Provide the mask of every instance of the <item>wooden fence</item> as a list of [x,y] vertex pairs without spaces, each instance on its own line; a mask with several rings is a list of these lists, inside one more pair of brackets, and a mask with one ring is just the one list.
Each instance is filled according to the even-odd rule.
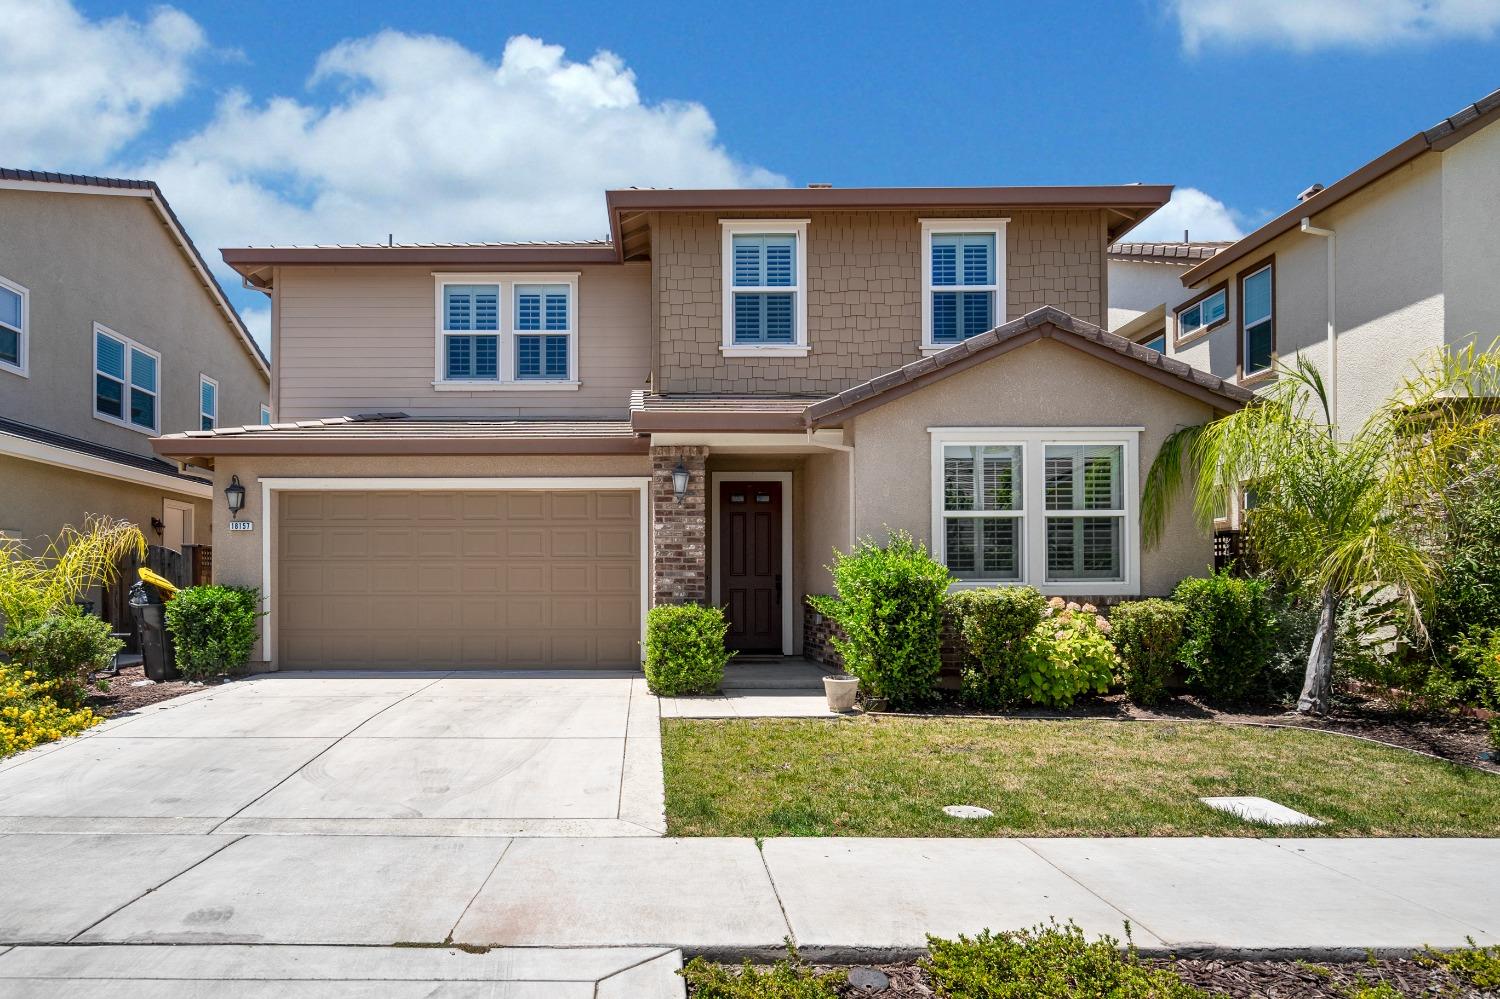
[[125,639],[128,651],[139,652],[138,636],[128,602],[130,587],[139,580],[138,569],[145,567],[167,579],[180,588],[208,583],[212,564],[210,546],[185,546],[184,553],[157,546],[148,546],[144,560],[131,554],[121,561],[116,582],[105,589],[100,614],[111,626],[112,630],[130,636]]

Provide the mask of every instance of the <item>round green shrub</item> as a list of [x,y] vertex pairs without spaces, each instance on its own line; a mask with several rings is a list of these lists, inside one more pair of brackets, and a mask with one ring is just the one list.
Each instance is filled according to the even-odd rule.
[[1079,605],[1052,598],[1041,621],[1024,643],[1014,688],[1021,700],[1040,706],[1061,709],[1069,706],[1086,693],[1106,694],[1113,684],[1117,658],[1108,636],[1110,627],[1091,605]]
[[50,614],[23,632],[9,636],[0,644],[0,648],[20,670],[34,672],[38,683],[50,683],[52,698],[65,707],[75,707],[84,701],[89,675],[109,666],[113,656],[124,646],[121,641],[111,636],[109,625],[100,618],[80,613]]
[[1265,699],[1268,687],[1267,674],[1277,639],[1277,624],[1272,595],[1264,581],[1219,573],[1208,577],[1184,579],[1175,589],[1172,598],[1185,607],[1184,639],[1179,658],[1186,672],[1189,689],[1209,703],[1231,705]]
[[256,637],[256,623],[261,614],[259,610],[259,591],[254,588],[212,585],[185,588],[177,592],[164,606],[166,625],[173,639],[177,668],[186,678],[199,680],[242,671],[248,662]]
[[650,691],[661,696],[714,693],[721,685],[725,667],[732,654],[725,650],[724,640],[729,625],[721,608],[694,604],[655,606],[647,614],[644,670]]
[[949,594],[945,602],[945,612],[960,640],[962,657],[960,668],[962,701],[970,706],[986,708],[1005,707],[1020,699],[1016,684],[1026,640],[1040,623],[1047,605],[1043,596],[1032,586],[969,589]]
[[832,639],[847,671],[858,678],[865,696],[886,699],[892,707],[901,708],[925,704],[934,698],[940,674],[944,598],[951,578],[946,567],[931,558],[925,546],[904,531],[897,531],[884,546],[862,538],[851,553],[836,552],[831,570],[838,597],[818,596],[808,598],[815,610],[835,621],[842,633]]
[[1165,699],[1183,640],[1187,611],[1182,605],[1166,599],[1152,598],[1144,600],[1120,603],[1110,613],[1111,639],[1119,656],[1123,683],[1128,697],[1137,704],[1154,706]]

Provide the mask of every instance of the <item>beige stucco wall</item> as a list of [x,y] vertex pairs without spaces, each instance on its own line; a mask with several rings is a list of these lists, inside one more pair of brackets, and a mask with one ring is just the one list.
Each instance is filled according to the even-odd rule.
[[[962,216],[975,213],[895,211],[869,212],[812,212],[807,230],[807,318],[810,353],[804,358],[723,358],[721,351],[723,330],[721,218],[734,217],[729,213],[660,214],[652,224],[652,251],[660,329],[657,368],[660,392],[764,392],[829,394],[920,358],[922,273],[920,219]],[[1006,242],[1006,314],[1000,321],[1049,305],[1096,325],[1104,322],[1106,227],[1102,211],[995,211],[987,214],[1008,219]]]
[[1447,344],[1458,346],[1468,343],[1472,334],[1477,334],[1480,347],[1488,347],[1500,333],[1500,220],[1500,126],[1493,123],[1442,153],[1443,187],[1442,214],[1442,257],[1445,293],[1444,333]]
[[94,418],[93,325],[96,321],[162,354],[158,401],[161,432],[167,433],[199,428],[199,376],[205,373],[219,382],[219,424],[236,425],[259,422],[259,405],[269,400],[268,384],[146,198],[69,194],[0,189],[0,275],[28,289],[30,302],[29,378],[0,369],[0,415],[135,453],[153,455],[148,435]]
[[[268,535],[260,479],[264,477],[328,477],[351,478],[390,477],[533,477],[650,476],[650,461],[646,455],[604,456],[518,456],[316,457],[250,457],[217,459],[215,473],[215,496],[220,498],[234,475],[247,490],[246,506],[239,516],[255,523],[250,532],[229,532],[227,505],[219,499],[213,504],[214,578],[215,583],[265,588],[262,572],[262,544]],[[252,655],[252,668],[266,661],[259,639]],[[270,536],[273,573],[276,554],[275,533]]]
[[808,457],[804,470],[805,484],[804,494],[807,554],[806,559],[805,591],[809,593],[832,593],[832,578],[828,568],[832,563],[835,549],[846,551],[853,547],[850,532],[850,499],[849,495],[851,454],[831,451]]
[[[1142,481],[1164,438],[1178,427],[1200,423],[1213,416],[1209,406],[1057,342],[1044,339],[856,416],[855,519],[858,536],[884,539],[890,530],[903,529],[930,543],[931,515],[931,427],[1094,427],[1141,426],[1138,481]],[[1186,498],[1171,513],[1161,547],[1141,553],[1141,593],[1166,594],[1181,578],[1206,572],[1212,564],[1212,537],[1196,525]],[[1138,508],[1139,496],[1125,498],[1129,506]]]
[[1196,293],[1183,287],[1180,279],[1186,268],[1178,264],[1112,259],[1108,261],[1108,310],[1107,329],[1114,331],[1159,306],[1166,305],[1169,323],[1173,307]]
[[277,327],[273,332],[279,384],[277,420],[294,420],[379,411],[403,411],[415,416],[470,416],[493,419],[524,417],[624,418],[628,411],[630,391],[644,387],[650,372],[650,266],[645,263],[561,268],[578,274],[577,343],[579,389],[567,390],[437,391],[433,385],[437,352],[435,286],[432,267],[343,266],[339,267],[278,267],[275,284]]
[[211,543],[210,502],[155,488],[14,457],[0,456],[0,532],[23,540],[35,553],[45,549],[46,540],[56,536],[65,525],[81,527],[88,514],[108,516],[136,523],[151,544],[161,541],[151,531],[150,520],[163,517],[163,498],[194,506],[194,544]]

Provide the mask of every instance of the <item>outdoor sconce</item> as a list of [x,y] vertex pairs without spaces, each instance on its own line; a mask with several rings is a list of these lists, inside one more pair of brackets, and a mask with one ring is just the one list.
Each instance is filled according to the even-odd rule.
[[675,502],[681,505],[686,495],[689,482],[689,469],[680,460],[672,472],[673,490]]
[[158,537],[162,536],[165,524],[158,518],[153,516],[150,521],[150,525],[153,531]]
[[244,508],[246,491],[235,474],[230,484],[224,491],[228,507],[232,520],[237,519],[237,515]]

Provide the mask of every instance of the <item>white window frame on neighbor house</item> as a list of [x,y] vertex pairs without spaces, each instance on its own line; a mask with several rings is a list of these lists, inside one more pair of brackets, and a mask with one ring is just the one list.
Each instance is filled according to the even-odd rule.
[[[810,223],[808,219],[721,219],[721,278],[722,324],[721,353],[726,357],[805,357],[810,351],[807,324],[807,228]],[[733,240],[735,235],[792,236],[795,241],[795,286],[736,288],[733,283]],[[734,296],[737,291],[748,294],[769,293],[792,293],[793,299],[794,340],[789,344],[737,344],[734,338]]]
[[[218,416],[220,408],[220,389],[217,380],[205,374],[200,373],[199,395],[200,429],[215,429],[219,424]],[[211,411],[203,406],[203,392],[206,387],[211,387],[213,391],[213,406]],[[204,417],[210,421],[209,427],[201,427]]]
[[[95,419],[150,436],[158,436],[162,417],[162,401],[164,377],[162,355],[158,352],[96,321],[91,328],[93,364],[90,373],[90,407]],[[124,371],[122,395],[122,419],[99,411],[97,405],[97,379],[101,373],[114,380],[115,375],[99,371],[98,340],[100,334],[123,343]],[[156,367],[155,390],[137,389],[152,395],[154,400],[153,412],[154,422],[151,427],[140,426],[130,419],[130,393],[138,388],[132,383],[133,365],[132,351],[140,352],[154,359]]]
[[270,407],[265,404],[260,404],[259,409],[259,421],[260,425],[270,425],[272,421],[272,415]]
[[0,287],[19,296],[20,302],[19,328],[12,326],[8,323],[0,322],[5,328],[16,332],[18,337],[17,362],[13,364],[0,358],[0,370],[24,377],[29,377],[29,289],[0,275]]
[[[1001,513],[1022,520],[1020,579],[966,579],[954,583],[952,589],[999,585],[1032,585],[1049,594],[1106,596],[1139,594],[1140,585],[1140,545],[1138,472],[1140,427],[928,427],[931,443],[931,522],[930,547],[935,558],[946,565],[946,519],[985,516],[983,512],[945,510],[944,477],[944,447],[951,445],[1016,446],[1021,448],[1022,499],[1019,511]],[[1122,447],[1121,483],[1123,511],[1048,511],[1045,502],[1045,454],[1047,445],[1085,445]],[[1122,520],[1119,580],[1048,580],[1046,568],[1046,524],[1049,517],[1073,517],[1078,516],[1117,516]]]
[[[1008,319],[1006,296],[1006,235],[1009,218],[986,218],[982,219],[919,219],[921,231],[922,342],[920,347],[924,353],[933,353],[963,342],[938,343],[933,340],[933,292],[940,290],[945,292],[990,291],[994,294],[991,328],[1003,325]],[[971,234],[993,235],[995,240],[994,269],[994,283],[989,285],[974,285],[934,286],[932,282],[932,262],[933,236],[939,234]]]
[[[277,660],[275,598],[276,577],[273,573],[272,544],[276,534],[276,493],[299,491],[359,491],[382,490],[415,491],[557,491],[628,490],[636,492],[639,498],[640,585],[640,637],[644,644],[647,614],[652,602],[651,571],[651,480],[649,476],[557,477],[383,477],[361,478],[329,477],[270,477],[260,479],[261,525],[259,530],[261,551],[262,659],[273,662]],[[252,511],[245,519],[253,519]]]
[[790,595],[794,593],[793,562],[792,471],[716,471],[710,473],[710,589],[713,606],[722,606],[721,590],[720,487],[723,481],[746,482],[775,482],[781,485],[781,556],[782,568],[780,593],[781,609],[782,655],[793,655],[793,601]]
[[[1227,283],[1222,283],[1193,298],[1189,303],[1175,307],[1176,329],[1173,346],[1179,347],[1191,342],[1226,324],[1229,320]],[[1204,319],[1209,303],[1217,301],[1218,318],[1208,321]],[[1186,317],[1192,312],[1198,313],[1197,325],[1188,326]]]
[[[579,389],[579,272],[495,272],[473,273],[433,272],[435,317],[433,387],[438,391],[482,392],[491,391],[572,391]],[[496,331],[449,331],[446,327],[445,288],[451,285],[495,285],[498,293],[498,318]],[[568,290],[568,329],[562,330],[516,331],[515,326],[516,286],[565,285]],[[497,337],[497,371],[494,379],[453,379],[446,376],[446,336],[451,333],[455,335],[486,335],[492,332]],[[517,378],[516,336],[532,334],[568,337],[568,377],[563,379]]]

